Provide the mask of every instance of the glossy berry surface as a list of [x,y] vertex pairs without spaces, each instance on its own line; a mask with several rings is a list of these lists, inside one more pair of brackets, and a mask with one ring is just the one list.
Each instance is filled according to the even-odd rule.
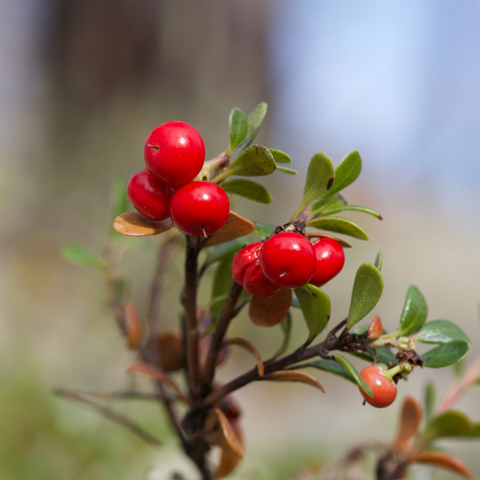
[[397,388],[394,382],[387,378],[384,374],[384,370],[376,366],[368,366],[361,371],[360,375],[370,387],[373,393],[373,397],[368,396],[361,388],[360,391],[367,403],[377,408],[385,408],[393,403],[397,394]]
[[128,182],[126,191],[128,199],[135,209],[149,219],[159,221],[164,220],[169,217],[169,205],[173,192],[169,187],[163,184],[153,175],[149,171],[145,170],[134,175]]
[[309,281],[315,272],[316,264],[316,257],[314,248],[308,239],[301,235],[293,232],[283,232],[273,236],[266,241],[260,253],[260,265],[266,277],[274,284],[280,287],[287,288],[295,288],[303,285]]
[[261,268],[259,259],[257,259],[249,265],[244,274],[243,286],[246,291],[254,295],[265,297],[272,295],[281,290],[281,287],[274,284],[266,277]]
[[340,243],[335,240],[328,238],[322,238],[313,244],[316,256],[316,267],[315,272],[309,283],[319,287],[325,284],[335,277],[343,268],[345,261],[345,257],[343,249]]
[[259,258],[259,252],[263,246],[263,242],[255,242],[245,247],[235,255],[232,264],[232,276],[235,282],[243,286],[244,276],[246,270],[253,262]]
[[182,185],[188,183],[196,177],[202,168],[205,158],[205,145],[200,133],[193,127],[186,123],[178,121],[169,121],[158,126],[147,136],[144,146],[144,157],[146,168],[167,185]]
[[211,234],[220,229],[226,222],[229,216],[230,210],[230,203],[227,195],[222,188],[213,183],[200,181],[188,183],[175,192],[172,197],[170,204],[170,216],[174,224],[179,230],[188,235],[199,236],[206,236]]

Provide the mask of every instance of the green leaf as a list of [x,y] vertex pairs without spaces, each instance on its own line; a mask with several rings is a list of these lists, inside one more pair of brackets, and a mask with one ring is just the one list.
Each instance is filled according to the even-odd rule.
[[410,285],[408,289],[400,321],[399,330],[399,336],[409,336],[422,326],[427,319],[428,309],[426,302],[422,294],[416,286]]
[[288,348],[291,336],[292,326],[292,318],[290,312],[289,312],[286,317],[282,320],[280,324],[284,337],[282,344],[279,350],[275,356],[279,357],[284,354]]
[[128,200],[126,193],[127,181],[123,179],[116,179],[113,184],[111,188],[110,197],[110,224],[109,235],[110,239],[118,238],[122,236],[116,232],[113,227],[113,222],[117,216],[121,214],[131,210],[131,206]]
[[233,255],[225,258],[219,263],[212,283],[211,298],[213,304],[210,310],[211,319],[213,324],[216,324],[220,316],[223,306],[223,302],[217,303],[215,300],[220,297],[229,293],[234,281],[232,277],[232,263]]
[[252,181],[243,179],[235,179],[222,183],[222,188],[225,192],[240,195],[251,200],[261,203],[267,204],[271,203],[272,199],[268,191],[261,185]]
[[258,176],[267,175],[273,173],[276,168],[276,164],[271,153],[267,148],[260,145],[254,145],[243,151],[230,165],[226,171],[215,177],[214,181],[217,183],[231,175],[248,176]]
[[326,326],[330,318],[331,310],[330,300],[327,294],[317,287],[310,284],[306,284],[294,289],[302,310],[303,315],[305,319],[310,332],[310,340],[320,333],[321,333]]
[[247,116],[243,111],[238,108],[234,108],[231,112],[229,118],[229,122],[230,144],[228,150],[231,153],[235,147],[239,145],[245,137],[247,133],[248,127],[248,120]]
[[371,389],[363,379],[360,374],[356,369],[346,358],[341,355],[337,354],[333,354],[334,359],[348,372],[351,374],[360,388],[371,397],[373,397],[373,393]]
[[340,194],[336,194],[330,195],[330,194],[316,202],[314,204],[311,209],[310,213],[312,217],[325,210],[338,208],[347,204],[345,200]]
[[461,412],[453,410],[450,410],[440,415],[432,418],[426,427],[423,436],[428,442],[438,438],[447,437],[457,437],[462,436],[470,431],[473,427],[473,423],[466,415]]
[[317,218],[307,221],[307,226],[348,235],[363,240],[368,240],[368,236],[364,230],[356,223],[344,217],[330,216],[322,216]]
[[63,247],[61,254],[63,258],[74,263],[93,267],[102,270],[106,267],[105,262],[100,258],[91,252],[84,248],[77,245],[71,244]]
[[441,368],[452,365],[463,359],[467,354],[470,349],[470,344],[465,341],[454,341],[442,344],[423,354],[421,356],[424,361],[424,366],[431,368]]
[[376,348],[377,358],[375,356],[375,350],[371,349],[367,349],[367,353],[348,352],[352,355],[358,358],[360,358],[371,363],[378,359],[378,361],[390,368],[394,364],[398,363],[394,354],[390,348],[386,348],[382,347],[382,348]]
[[415,339],[423,343],[446,343],[454,341],[463,341],[470,343],[469,339],[461,329],[455,324],[447,320],[435,320],[424,324],[420,330],[415,334]]
[[462,435],[462,437],[467,438],[471,438],[480,437],[480,423],[474,423],[472,427],[469,431]]
[[215,262],[220,261],[227,257],[231,258],[238,252],[242,249],[246,242],[246,237],[239,237],[235,239],[215,246],[207,247],[207,263],[211,264]]
[[374,218],[382,219],[382,216],[377,212],[362,206],[352,205],[341,205],[337,207],[330,207],[326,208],[322,211],[322,215],[331,215],[345,211],[348,211],[364,213],[376,217]]
[[299,173],[297,170],[296,170],[281,166],[277,164],[276,169],[281,172],[290,175],[295,175]]
[[247,135],[250,136],[256,133],[266,115],[268,107],[267,103],[263,102],[256,106],[254,110],[248,115],[248,126]]
[[366,316],[375,306],[378,302],[383,292],[383,279],[381,273],[376,267],[369,263],[364,263],[359,268],[356,274],[353,289],[349,313],[347,321],[346,328],[350,328]]
[[357,383],[353,376],[344,369],[340,364],[333,360],[325,359],[320,359],[304,364],[296,365],[297,368],[304,368],[311,367],[319,369],[342,377],[350,381],[355,384]]
[[253,233],[262,237],[269,237],[277,227],[278,226],[269,223],[263,222],[254,222],[255,226],[255,231],[254,229]]
[[309,164],[303,196],[302,205],[303,206],[302,210],[316,201],[326,193],[334,180],[334,167],[330,158],[323,152],[314,154]]
[[436,395],[435,390],[435,386],[432,381],[428,381],[424,389],[424,407],[426,419],[430,419],[434,411],[435,407],[435,399]]
[[382,252],[378,252],[378,253],[375,260],[374,265],[380,272],[383,264],[383,254]]
[[346,155],[340,162],[335,169],[335,180],[329,192],[331,194],[341,191],[356,180],[361,171],[362,165],[360,154],[355,149]]
[[282,151],[270,148],[271,149],[269,149],[273,156],[277,164],[278,163],[289,164],[292,162],[290,156]]

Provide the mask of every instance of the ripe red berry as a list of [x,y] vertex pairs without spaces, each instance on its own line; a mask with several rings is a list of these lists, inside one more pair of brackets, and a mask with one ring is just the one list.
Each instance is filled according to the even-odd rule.
[[281,287],[275,285],[266,277],[261,268],[259,258],[252,262],[245,271],[243,285],[244,289],[248,292],[258,296],[265,297],[272,295],[281,290]]
[[287,288],[296,288],[308,282],[315,272],[316,264],[315,250],[309,240],[302,235],[292,232],[282,232],[273,236],[266,241],[260,253],[260,265],[265,275],[271,282],[280,287]]
[[149,219],[159,221],[164,220],[169,217],[169,205],[173,192],[169,187],[163,184],[153,175],[148,170],[143,170],[132,177],[128,182],[126,191],[128,199],[135,208],[139,212]]
[[361,388],[360,391],[367,403],[377,408],[385,408],[393,403],[397,394],[397,388],[394,382],[385,376],[384,371],[382,368],[375,366],[369,366],[364,368],[360,374],[362,377],[372,390],[373,394],[373,397],[368,396]]
[[345,257],[343,249],[340,243],[332,239],[326,238],[322,238],[313,244],[317,260],[315,272],[309,283],[319,287],[325,284],[337,275],[343,268],[345,261]]
[[245,247],[235,255],[232,264],[232,276],[235,282],[243,286],[245,272],[248,267],[252,263],[259,258],[258,254],[263,245],[263,242],[255,242]]
[[230,210],[230,203],[227,195],[224,190],[214,183],[202,181],[187,183],[174,193],[170,202],[170,216],[174,224],[179,230],[188,235],[199,236],[206,236],[211,234],[220,229],[226,222],[229,216]]
[[202,168],[205,158],[205,147],[204,142],[199,132],[187,123],[176,121],[169,121],[158,126],[147,136],[144,146],[144,158],[146,167],[166,185],[182,185],[188,183],[196,177]]

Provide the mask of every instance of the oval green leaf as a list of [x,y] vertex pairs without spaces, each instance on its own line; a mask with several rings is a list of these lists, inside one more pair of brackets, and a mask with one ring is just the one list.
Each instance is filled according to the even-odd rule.
[[236,194],[257,202],[267,204],[271,203],[272,199],[268,191],[261,185],[255,182],[249,180],[241,179],[234,179],[222,183],[222,188],[225,192],[230,193]]
[[469,339],[463,331],[457,325],[450,321],[441,319],[429,322],[423,325],[421,329],[416,333],[415,339],[423,343],[436,343],[441,344],[456,341],[463,341],[470,343]]
[[316,202],[315,202],[310,211],[312,217],[325,210],[330,209],[339,208],[347,204],[345,200],[340,194],[335,194],[331,195],[329,194],[323,198]]
[[282,151],[270,148],[271,149],[269,149],[277,163],[289,164],[292,162],[290,156]]
[[297,170],[296,170],[281,166],[277,164],[276,169],[281,172],[290,175],[295,175],[299,173]]
[[102,270],[106,267],[104,261],[94,254],[86,249],[82,247],[77,245],[72,244],[64,246],[61,252],[62,257],[67,260],[71,262],[87,266],[90,266]]
[[231,153],[235,147],[241,143],[244,139],[247,133],[248,127],[248,119],[246,114],[242,110],[238,108],[234,108],[231,112],[229,118],[229,122],[230,144],[228,150]]
[[426,321],[428,312],[428,308],[424,297],[417,287],[411,284],[408,289],[400,321],[399,330],[399,336],[409,336],[422,326]]
[[211,319],[213,324],[216,324],[220,316],[224,302],[219,303],[215,300],[228,294],[233,284],[232,271],[232,265],[233,255],[224,258],[218,265],[213,279],[211,291],[211,296],[212,304],[210,310]]
[[243,151],[231,164],[226,171],[217,176],[214,180],[215,184],[231,175],[248,176],[258,176],[267,175],[273,173],[276,168],[276,164],[271,153],[266,147],[259,145],[254,145]]
[[383,264],[383,254],[382,252],[378,252],[378,253],[375,260],[374,265],[380,272]]
[[368,240],[368,236],[364,230],[359,225],[347,218],[334,216],[322,216],[308,221],[307,226],[352,236],[352,237],[364,240]]
[[359,268],[356,274],[353,289],[349,313],[347,321],[346,328],[350,328],[364,318],[375,306],[378,302],[383,292],[383,279],[379,270],[373,265],[369,263],[364,263]]
[[316,201],[328,191],[334,180],[334,167],[330,158],[324,152],[320,152],[313,155],[309,164],[303,196],[302,205],[303,206],[302,210]]
[[254,222],[255,226],[255,231],[254,229],[253,233],[262,237],[269,237],[277,227],[278,226],[269,223],[263,222]]
[[355,384],[357,383],[353,376],[344,369],[340,364],[333,360],[325,359],[320,359],[308,363],[296,365],[296,368],[305,368],[310,367],[319,369],[342,377],[350,381]]
[[267,103],[263,102],[257,105],[253,111],[249,113],[248,118],[248,126],[247,135],[250,136],[256,133],[266,115],[268,107]]
[[377,212],[362,206],[354,205],[339,205],[341,206],[333,207],[329,206],[322,211],[322,215],[333,215],[344,211],[348,211],[364,213],[372,216],[381,220],[382,216]]
[[441,368],[452,365],[462,360],[467,354],[470,349],[470,345],[469,342],[463,341],[453,341],[451,342],[442,344],[435,348],[421,355],[424,362],[424,366],[431,368]]
[[361,389],[371,397],[373,397],[373,393],[371,389],[363,379],[360,374],[356,369],[346,358],[341,355],[337,354],[333,354],[334,359],[349,373],[351,374],[355,381]]
[[390,368],[398,362],[394,354],[390,348],[383,348],[377,348],[376,351],[372,349],[367,349],[367,353],[348,352],[356,357],[372,363],[378,361]]
[[285,318],[281,321],[280,325],[284,336],[282,344],[275,356],[277,358],[284,354],[288,348],[290,340],[292,327],[292,319],[290,311]]
[[331,194],[342,190],[355,181],[361,172],[362,164],[361,158],[359,152],[355,150],[353,150],[346,155],[340,162],[335,169],[335,180],[330,190]]
[[468,433],[473,428],[473,423],[466,415],[461,412],[453,410],[450,410],[436,417],[433,417],[426,427],[423,436],[428,442],[438,438],[447,437],[458,437]]
[[294,289],[304,317],[310,332],[310,340],[320,333],[321,333],[326,326],[330,318],[331,310],[331,304],[328,295],[316,286],[309,284],[304,284],[306,285]]

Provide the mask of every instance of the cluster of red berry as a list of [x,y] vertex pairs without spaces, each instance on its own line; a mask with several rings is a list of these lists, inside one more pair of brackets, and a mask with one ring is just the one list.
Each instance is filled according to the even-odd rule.
[[248,292],[258,296],[269,296],[284,288],[296,288],[308,283],[318,286],[322,286],[338,274],[343,267],[345,259],[343,249],[339,242],[329,238],[322,238],[313,244],[304,236],[298,233],[290,232],[282,232],[274,235],[264,242],[257,242],[249,245],[240,251],[235,257],[232,264],[232,274],[235,281],[244,287]]
[[205,160],[205,145],[200,133],[186,122],[170,121],[157,126],[147,137],[144,146],[144,157],[146,169],[134,175],[127,184],[127,197],[136,210],[151,220],[160,221],[170,218],[178,229],[188,235],[199,236],[209,235],[220,229],[227,221],[230,211],[230,203],[227,195],[218,185],[205,181],[193,181],[201,171]]

